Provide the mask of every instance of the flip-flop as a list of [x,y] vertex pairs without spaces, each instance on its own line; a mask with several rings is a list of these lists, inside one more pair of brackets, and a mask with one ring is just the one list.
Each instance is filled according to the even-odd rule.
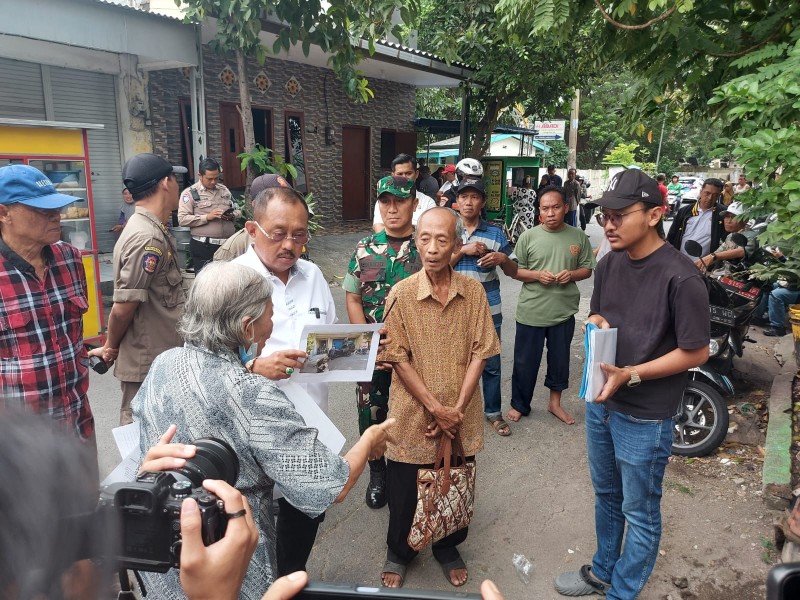
[[486,418],[498,435],[505,437],[511,435],[512,432],[507,422],[503,418],[502,416],[498,416],[493,418]]
[[381,585],[390,589],[394,589],[386,586],[383,580],[383,574],[389,573],[397,575],[400,577],[400,584],[398,588],[403,586],[407,569],[407,565],[396,563],[387,559],[384,564],[381,574]]
[[452,581],[450,574],[451,571],[457,569],[467,569],[466,565],[460,557],[448,563],[440,563],[443,573],[448,582],[455,587],[460,587],[464,585],[468,580],[468,578],[462,583],[457,584]]

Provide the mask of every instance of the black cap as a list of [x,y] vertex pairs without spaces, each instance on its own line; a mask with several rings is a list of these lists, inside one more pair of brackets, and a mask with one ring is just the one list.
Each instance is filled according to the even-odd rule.
[[637,202],[641,202],[655,206],[663,206],[662,197],[657,182],[639,169],[627,169],[614,175],[609,182],[601,198],[593,201],[603,207],[613,209],[621,209],[629,206]]
[[461,181],[459,185],[457,190],[457,194],[460,194],[468,189],[473,189],[477,191],[485,198],[486,195],[485,186],[483,179],[477,179],[469,178]]
[[254,179],[251,185],[250,194],[253,199],[261,192],[266,189],[280,187],[293,188],[283,176],[276,174],[264,174]]
[[172,173],[181,174],[187,173],[188,169],[182,166],[174,166],[164,159],[151,153],[143,153],[130,158],[123,167],[123,182],[128,190],[135,195],[153,186],[159,181]]

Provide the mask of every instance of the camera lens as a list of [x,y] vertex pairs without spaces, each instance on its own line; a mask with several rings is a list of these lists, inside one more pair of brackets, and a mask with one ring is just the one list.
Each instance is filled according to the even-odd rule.
[[185,465],[178,471],[190,479],[195,486],[201,486],[204,479],[216,479],[223,480],[233,486],[238,478],[239,472],[239,459],[229,444],[222,440],[215,438],[201,438],[192,442],[196,447],[196,452],[194,457],[187,459]]

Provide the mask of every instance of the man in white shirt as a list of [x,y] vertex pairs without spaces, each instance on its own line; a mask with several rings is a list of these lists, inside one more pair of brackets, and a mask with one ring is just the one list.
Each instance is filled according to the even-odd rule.
[[[248,365],[249,370],[273,380],[287,379],[295,370],[302,367],[301,360],[308,356],[300,348],[302,330],[306,324],[330,324],[336,322],[335,304],[328,285],[320,269],[312,263],[299,258],[303,247],[310,239],[308,228],[309,210],[301,195],[289,187],[266,188],[253,201],[254,220],[246,222],[245,227],[252,243],[246,252],[232,262],[249,266],[264,275],[273,284],[273,330],[260,356]],[[320,524],[324,518],[324,514],[312,519],[290,504],[283,498],[279,498],[280,510],[277,521],[277,560],[279,577],[298,570],[304,570]],[[323,411],[328,412],[328,384],[303,384],[307,392]]]
[[[391,162],[391,174],[396,177],[401,177],[415,181],[419,174],[416,159],[408,154],[401,153]],[[416,195],[418,203],[417,207],[412,216],[412,223],[415,227],[419,217],[424,211],[437,205],[435,200],[429,196],[417,190]],[[382,232],[385,228],[378,206],[377,201],[374,208],[373,231],[376,233]]]
[[721,244],[726,235],[724,227],[722,213],[726,208],[718,201],[724,184],[718,179],[709,178],[705,180],[697,202],[692,205],[685,206],[678,211],[667,235],[667,241],[680,251],[688,256],[685,250],[685,245],[688,240],[693,240],[700,244],[703,257]]
[[442,198],[447,191],[453,187],[456,176],[456,166],[452,164],[448,164],[443,168],[442,175],[444,182],[437,193],[437,200],[441,201]]

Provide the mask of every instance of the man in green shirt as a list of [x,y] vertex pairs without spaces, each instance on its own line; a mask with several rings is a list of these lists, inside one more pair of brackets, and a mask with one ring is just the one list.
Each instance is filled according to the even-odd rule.
[[[380,180],[377,187],[378,199],[377,205],[385,228],[359,241],[352,257],[343,285],[346,295],[346,306],[350,323],[357,324],[383,322],[385,315],[385,301],[390,290],[395,284],[420,270],[422,265],[413,237],[414,228],[412,222],[413,215],[419,201],[415,195],[414,180],[403,177],[387,176]],[[359,430],[362,434],[371,425],[384,422],[387,416],[391,371],[376,370],[371,382],[358,383],[356,389]],[[370,481],[366,493],[366,504],[371,508],[380,508],[386,504],[385,481],[386,464],[384,457],[370,461]]]
[[580,295],[576,282],[588,278],[596,263],[588,237],[578,228],[565,224],[568,208],[562,187],[548,186],[539,195],[541,226],[529,229],[520,236],[515,248],[520,267],[515,278],[523,282],[517,306],[511,408],[507,414],[508,420],[515,421],[530,414],[532,397],[545,343],[547,343],[547,373],[544,384],[550,390],[548,410],[565,423],[573,425],[574,419],[561,406],[562,391],[568,387],[570,352],[575,323],[574,314],[578,311]]

